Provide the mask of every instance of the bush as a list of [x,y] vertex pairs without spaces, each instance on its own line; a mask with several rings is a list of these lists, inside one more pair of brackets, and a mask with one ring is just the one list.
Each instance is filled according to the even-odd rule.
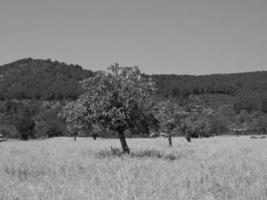
[[267,132],[267,115],[266,115],[263,114],[259,116],[254,118],[251,124],[251,129],[259,134],[266,134]]
[[10,135],[10,131],[8,129],[4,128],[0,130],[0,134],[4,136],[4,137],[8,137]]
[[190,116],[186,118],[185,119],[183,123],[182,129],[185,133],[193,138],[208,137],[212,136],[212,123],[211,118],[207,117],[209,116],[200,115],[198,116]]
[[157,159],[161,159],[170,161],[177,160],[186,155],[183,154],[167,153],[166,152],[153,149],[149,149],[134,151],[127,155],[126,155],[118,148],[114,148],[112,146],[110,150],[106,149],[107,150],[102,150],[96,154],[96,157],[99,158],[112,158],[116,157],[121,158],[128,157],[142,159],[142,158],[147,159],[145,158]]
[[65,127],[63,123],[58,121],[48,122],[46,125],[46,126],[45,130],[46,134],[49,138],[54,137],[63,136],[65,131]]

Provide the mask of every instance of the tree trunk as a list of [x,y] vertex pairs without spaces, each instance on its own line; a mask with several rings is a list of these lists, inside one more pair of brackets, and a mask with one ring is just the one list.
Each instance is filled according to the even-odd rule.
[[96,140],[97,138],[97,134],[92,134],[93,140]]
[[169,133],[168,138],[168,142],[170,147],[172,147],[172,137]]
[[74,141],[78,140],[77,139],[77,136],[75,134],[74,136]]
[[118,129],[118,132],[121,145],[123,152],[124,153],[129,154],[130,152],[130,150],[127,144],[124,132],[125,129]]

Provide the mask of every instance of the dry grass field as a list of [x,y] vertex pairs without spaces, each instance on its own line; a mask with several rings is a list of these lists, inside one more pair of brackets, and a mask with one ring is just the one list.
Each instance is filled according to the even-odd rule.
[[203,139],[195,139],[190,145],[182,138],[174,138],[172,149],[167,146],[167,140],[163,138],[153,139],[127,139],[133,154],[120,157],[111,153],[110,147],[119,147],[119,141],[115,139],[99,139],[94,141],[90,138],[78,138],[77,143],[70,138],[58,138],[25,142],[19,141],[11,141],[0,143],[0,200],[22,199],[69,200],[152,200],[211,200],[216,199],[233,200],[267,200],[267,139],[251,139],[247,136],[239,137],[219,137]]

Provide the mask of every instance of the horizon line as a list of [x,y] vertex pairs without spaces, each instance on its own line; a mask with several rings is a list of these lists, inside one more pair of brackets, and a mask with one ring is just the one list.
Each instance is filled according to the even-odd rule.
[[[226,72],[220,73],[216,73],[198,74],[187,74],[183,73],[179,74],[173,73],[154,73],[156,74],[150,73],[145,73],[141,71],[143,74],[150,75],[168,75],[185,76],[202,76],[219,75],[237,74],[251,73],[262,72],[267,72],[267,70],[262,70],[258,69],[260,70],[246,71]],[[66,62],[51,58],[40,58],[26,57],[24,58],[16,59],[7,63],[0,64],[0,67],[14,63],[25,59],[39,60],[46,61],[51,60],[49,61],[55,62],[64,63],[68,65],[77,65],[81,67],[81,68],[85,70],[89,70],[93,72],[102,71],[104,70],[99,69],[101,70],[92,70],[83,66],[83,65]],[[134,64],[135,65],[124,65],[127,66],[136,66],[140,69],[142,68],[138,65]],[[112,64],[117,63],[119,62],[115,62]],[[111,63],[110,65],[106,65],[108,66],[112,65]],[[124,66],[123,64],[122,66]],[[106,72],[106,69],[105,70]]]

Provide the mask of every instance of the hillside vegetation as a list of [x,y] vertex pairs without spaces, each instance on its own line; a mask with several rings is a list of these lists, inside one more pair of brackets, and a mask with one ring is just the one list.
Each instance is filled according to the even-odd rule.
[[0,99],[4,100],[9,99],[16,99],[21,100],[25,99],[46,100],[55,100],[76,99],[82,92],[80,87],[79,82],[80,81],[94,75],[92,71],[83,69],[80,65],[68,65],[64,63],[56,61],[46,60],[37,60],[29,58],[27,59],[23,59],[6,65],[0,66]]
[[[81,94],[80,81],[94,75],[94,72],[84,69],[78,65],[74,65],[56,61],[27,58],[0,66],[0,99],[4,100],[9,99],[31,99],[52,100],[75,99]],[[260,72],[253,72],[229,74],[221,74],[194,76],[190,75],[152,75],[153,80],[156,82],[159,96],[167,98],[186,98],[192,95],[223,95],[235,97],[236,102],[241,109],[252,110],[259,110],[267,112],[267,70]]]
[[168,98],[186,98],[193,95],[195,96],[199,96],[207,102],[211,99],[219,102],[221,98],[225,99],[220,104],[234,103],[237,110],[239,111],[243,109],[248,111],[259,110],[267,113],[267,71],[263,71],[261,72],[249,72],[245,73],[225,74],[203,75],[199,76],[183,75],[151,75],[156,82],[159,89],[158,94],[163,97]]
[[[25,99],[40,100],[62,100],[75,99],[82,93],[79,81],[94,75],[94,72],[84,69],[78,65],[74,65],[56,61],[27,58],[0,66],[0,100],[17,99],[21,100]],[[250,111],[257,110],[267,112],[267,70],[260,72],[253,72],[229,74],[221,74],[194,76],[190,75],[152,75],[153,80],[155,81],[158,89],[158,96],[165,98],[176,98],[181,102],[192,95],[199,96],[205,102],[209,102],[209,97],[218,102],[223,96],[230,97],[223,103],[234,103],[237,111],[244,109]]]

